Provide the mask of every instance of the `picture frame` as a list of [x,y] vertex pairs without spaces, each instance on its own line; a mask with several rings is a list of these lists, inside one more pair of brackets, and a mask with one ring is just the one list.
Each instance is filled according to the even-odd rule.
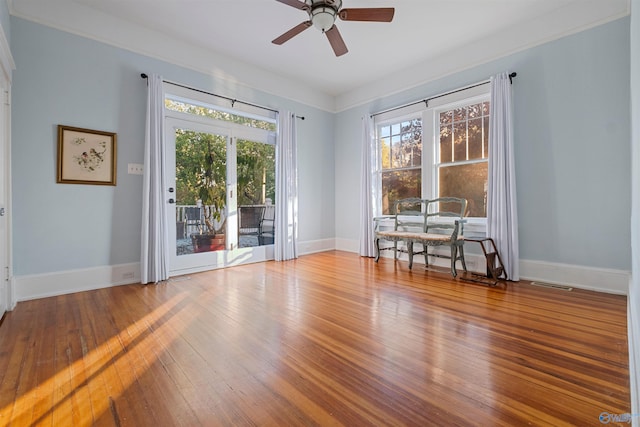
[[107,185],[116,186],[117,133],[58,125],[57,174],[57,183],[74,184]]

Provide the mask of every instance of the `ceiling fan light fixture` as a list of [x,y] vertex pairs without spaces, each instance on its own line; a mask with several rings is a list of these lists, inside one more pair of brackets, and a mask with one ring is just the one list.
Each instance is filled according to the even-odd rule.
[[303,11],[308,14],[309,19],[301,23],[287,31],[272,41],[273,44],[281,45],[310,27],[313,26],[320,30],[326,37],[330,44],[336,56],[340,56],[346,54],[348,50],[346,45],[335,22],[337,17],[344,21],[392,22],[395,8],[391,7],[383,8],[353,8],[342,9],[342,0],[275,0],[279,2]]
[[324,32],[328,31],[334,24],[336,19],[337,12],[333,7],[327,6],[318,6],[313,8],[310,13],[312,22],[315,27],[321,31]]

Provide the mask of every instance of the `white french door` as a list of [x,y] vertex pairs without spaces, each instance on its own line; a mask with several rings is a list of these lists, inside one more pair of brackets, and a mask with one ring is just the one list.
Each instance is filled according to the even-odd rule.
[[211,124],[207,120],[169,117],[166,121],[167,196],[170,251],[170,272],[171,276],[247,263],[273,259],[273,246],[240,244],[243,237],[239,233],[237,149],[239,140],[242,148],[246,138],[252,139],[252,129],[237,129],[222,122]]

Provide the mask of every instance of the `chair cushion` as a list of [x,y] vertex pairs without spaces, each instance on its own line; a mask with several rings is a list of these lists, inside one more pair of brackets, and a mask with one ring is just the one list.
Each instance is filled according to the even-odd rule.
[[[437,241],[446,242],[451,240],[451,235],[443,234],[402,231],[386,230],[388,231],[380,231],[376,234],[381,237],[397,239],[409,239],[414,240],[433,241]],[[458,240],[462,240],[465,238],[462,236],[458,236]]]

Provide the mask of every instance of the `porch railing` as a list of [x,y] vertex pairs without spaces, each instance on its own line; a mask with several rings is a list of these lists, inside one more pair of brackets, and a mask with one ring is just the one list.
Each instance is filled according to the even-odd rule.
[[[239,234],[252,235],[258,236],[261,245],[273,243],[274,232],[275,228],[275,206],[271,204],[267,205],[242,205],[238,207],[239,217]],[[204,207],[196,205],[176,205],[176,222],[177,238],[180,239],[188,238],[189,234],[200,233],[207,230],[204,219]],[[221,211],[221,221],[214,221],[214,227],[219,227],[224,221],[226,213]]]

